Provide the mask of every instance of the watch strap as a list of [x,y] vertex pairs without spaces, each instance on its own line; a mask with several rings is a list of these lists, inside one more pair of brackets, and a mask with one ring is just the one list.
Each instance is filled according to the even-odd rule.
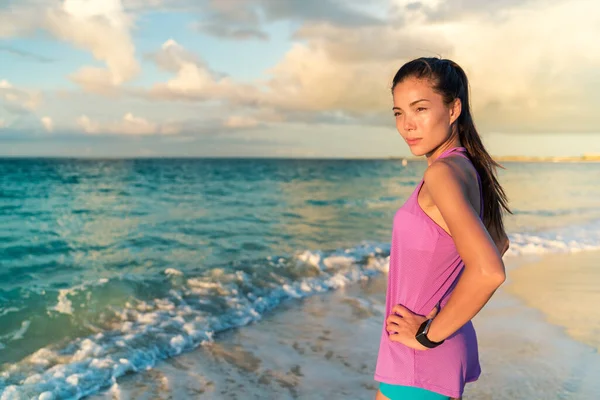
[[435,342],[431,341],[427,336],[427,333],[430,325],[433,319],[429,319],[424,321],[419,328],[415,337],[418,342],[424,346],[428,348],[434,348],[442,344],[445,341]]

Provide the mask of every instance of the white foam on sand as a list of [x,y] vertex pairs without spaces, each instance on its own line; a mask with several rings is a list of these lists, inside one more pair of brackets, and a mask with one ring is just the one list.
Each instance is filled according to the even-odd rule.
[[536,255],[541,255],[551,253],[571,253],[583,251],[589,251],[600,250],[600,221],[593,221],[586,224],[571,226],[540,232],[515,233],[509,235],[511,244],[506,256]]

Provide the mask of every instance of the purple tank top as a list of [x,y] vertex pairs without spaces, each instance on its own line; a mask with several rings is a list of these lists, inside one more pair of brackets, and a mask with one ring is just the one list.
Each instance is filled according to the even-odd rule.
[[[392,384],[419,387],[451,397],[461,397],[466,383],[476,380],[480,374],[477,340],[474,328],[470,321],[445,340],[443,344],[435,348],[422,351],[413,349],[396,342],[391,341],[385,328],[385,319],[389,316],[394,305],[401,304],[416,314],[426,315],[438,304],[443,308],[452,292],[464,265],[451,236],[425,213],[417,202],[417,197],[424,182],[423,179],[403,205],[394,214],[386,298],[386,312],[383,324],[380,344],[374,377],[376,381]],[[438,158],[443,158],[453,153],[468,159],[465,147],[456,147],[444,151]],[[483,201],[480,178],[477,174],[481,200],[480,219],[483,214]]]

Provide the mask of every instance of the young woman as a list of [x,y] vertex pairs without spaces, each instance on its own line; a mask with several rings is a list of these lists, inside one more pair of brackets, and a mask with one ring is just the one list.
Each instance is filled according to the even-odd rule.
[[383,326],[374,380],[381,382],[375,399],[408,400],[424,399],[443,400],[461,398],[466,383],[478,379],[480,372],[476,335],[471,320],[482,308],[506,278],[502,257],[509,245],[502,219],[503,210],[510,212],[505,194],[496,177],[497,164],[486,151],[473,123],[469,106],[467,77],[461,67],[448,59],[420,58],[403,65],[394,77],[392,89],[394,114],[398,131],[414,155],[426,157],[428,165],[423,178],[410,197],[394,216],[386,300],[386,317]]

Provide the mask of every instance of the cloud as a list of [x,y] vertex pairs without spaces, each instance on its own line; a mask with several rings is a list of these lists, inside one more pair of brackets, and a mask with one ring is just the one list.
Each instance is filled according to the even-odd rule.
[[[255,2],[259,8],[260,6],[266,15],[267,20],[271,21],[282,20],[296,20],[310,22],[325,22],[345,27],[359,27],[375,25],[382,25],[383,20],[373,15],[363,8],[364,4],[363,0],[348,0],[344,1],[332,0],[305,0],[301,2],[293,0],[260,0]],[[222,0],[212,0],[218,2]]]
[[177,124],[165,123],[155,123],[143,118],[134,116],[132,113],[126,113],[121,120],[112,122],[102,123],[92,120],[86,115],[80,116],[77,120],[77,124],[85,133],[92,134],[105,134],[140,135],[167,135],[179,133],[180,128]]
[[[506,12],[504,20],[491,24],[482,19],[471,18],[448,27],[446,32],[448,36],[461,37],[462,46],[457,46],[453,55],[466,69],[471,81],[475,119],[487,130],[503,132],[599,132],[600,116],[596,111],[600,106],[600,49],[597,39],[600,34],[600,6],[583,0],[544,5],[543,13],[538,9],[527,7]],[[556,32],[556,26],[561,26],[560,33]]]
[[7,38],[24,35],[29,33],[42,24],[43,18],[43,14],[34,8],[34,4],[13,6],[9,3],[5,5],[0,5],[0,38]]
[[[320,23],[303,26],[294,37],[303,43],[295,43],[277,64],[265,72],[270,78],[250,84],[240,82],[211,70],[202,59],[171,39],[165,42],[159,51],[149,56],[160,68],[175,75],[168,81],[154,85],[144,96],[154,99],[184,100],[196,102],[218,102],[245,109],[244,115],[254,121],[264,121],[265,114],[276,115],[278,121],[350,123],[351,121],[381,124],[381,115],[388,110],[390,80],[401,60],[421,55],[420,46],[441,51],[452,47],[449,41],[427,28],[415,28],[408,32],[391,27],[380,26],[366,27],[359,30]],[[228,125],[240,125],[237,121]],[[380,45],[372,46],[376,40]]]
[[106,69],[94,67],[85,67],[72,75],[72,79],[86,89],[92,91],[100,91],[104,88],[119,85],[135,76],[139,71],[139,66],[135,58],[135,49],[129,33],[131,21],[129,16],[124,13],[120,0],[64,0],[62,11],[56,10],[49,14],[48,22],[50,31],[59,38],[70,42],[80,47],[91,51],[95,58],[106,63]]
[[[51,110],[39,110],[40,95],[30,91],[0,86],[0,105],[15,112],[39,112],[36,121],[43,115],[52,115],[57,124],[81,114],[79,124],[87,132],[160,134],[162,127],[175,125],[149,121],[136,115],[152,115],[154,119],[164,118],[146,110],[185,100],[188,111],[180,112],[179,132],[196,128],[182,115],[194,115],[190,110],[197,105],[211,115],[211,129],[222,131],[264,126],[276,122],[291,122],[393,126],[389,88],[394,74],[404,62],[419,56],[440,56],[453,59],[465,68],[471,81],[472,104],[477,125],[484,131],[517,132],[598,131],[600,116],[596,111],[600,106],[600,47],[596,39],[600,34],[600,6],[588,0],[553,0],[543,3],[539,0],[500,0],[496,2],[482,2],[474,0],[392,0],[375,3],[359,1],[315,0],[300,2],[289,0],[67,0],[57,6],[31,8],[31,1],[13,7],[14,14],[0,11],[0,37],[23,35],[40,27],[55,37],[91,52],[105,67],[86,66],[70,76],[85,89],[99,93],[135,94],[119,99],[128,104],[118,109],[133,111],[117,121],[101,122],[87,117],[88,109],[79,109],[66,118]],[[127,87],[125,83],[135,77],[139,70],[131,35],[134,16],[148,7],[202,13],[198,28],[212,35],[242,39],[267,39],[266,26],[271,22],[288,21],[293,30],[290,47],[259,81],[244,82],[211,69],[209,52],[203,58],[170,39],[147,58],[171,76],[147,88]]]
[[48,3],[45,7],[36,2],[25,2],[0,13],[0,37],[20,36],[31,32],[38,28],[45,30],[58,39],[72,44],[80,48],[91,52],[96,59],[105,63],[105,68],[86,66],[71,75],[71,79],[88,91],[106,93],[137,75],[140,69],[135,56],[135,48],[129,32],[132,24],[131,16],[125,12],[120,0],[65,0],[61,3]]
[[217,74],[207,68],[205,64],[196,56],[188,51],[174,40],[170,39],[164,43],[159,51],[151,56],[158,66],[164,70],[175,73],[175,77],[165,83],[155,84],[146,95],[156,99],[218,100],[226,99],[233,100],[237,98],[252,99],[258,89],[250,85],[244,85],[237,83],[228,77]]
[[6,126],[6,124],[4,120],[5,119],[0,118],[0,129],[1,129]]
[[246,116],[239,116],[235,115],[227,118],[224,122],[224,126],[230,128],[245,128],[254,127],[258,126],[260,122],[256,119],[252,117]]
[[499,20],[505,19],[507,14],[517,10],[536,8],[551,6],[559,2],[559,0],[500,0],[492,1],[470,0],[424,0],[420,1],[410,0],[392,0],[392,10],[404,19],[424,18],[424,22],[445,22],[458,20],[462,20],[467,17],[473,17],[486,19]]
[[199,21],[195,26],[196,29],[207,34],[223,38],[236,39],[259,39],[264,40],[268,39],[268,35],[261,30],[261,18],[258,11],[260,11],[252,1],[244,0],[240,1],[224,0],[219,1],[215,0],[209,0],[204,7],[204,18]]
[[[144,95],[152,99],[175,99],[199,102],[218,102],[245,109],[244,125],[248,125],[248,118],[254,121],[267,121],[278,122],[284,120],[308,121],[321,118],[316,114],[311,117],[307,113],[325,112],[329,114],[333,111],[340,110],[361,114],[367,114],[374,111],[380,111],[386,101],[386,87],[391,68],[385,69],[384,63],[372,63],[370,72],[364,65],[353,66],[344,59],[336,60],[327,53],[327,49],[318,42],[307,45],[296,44],[278,65],[269,71],[272,78],[266,81],[244,84],[211,71],[201,59],[173,40],[168,40],[157,53],[150,56],[161,69],[174,73],[174,77],[164,83],[156,84]],[[241,125],[240,118],[225,123],[228,127]],[[365,75],[351,83],[349,79],[359,75]],[[377,68],[381,69],[379,73],[372,73]]]
[[209,0],[203,4],[204,18],[196,25],[197,29],[205,33],[223,38],[238,39],[258,39],[265,40],[269,37],[262,29],[264,24],[285,20],[299,22],[326,22],[337,26],[358,27],[380,24],[384,21],[359,8],[365,4],[355,0],[342,2],[334,0],[304,0],[300,2],[293,0]]
[[228,25],[214,22],[206,22],[202,23],[195,24],[195,29],[213,36],[229,39],[240,40],[252,39],[267,40],[269,39],[268,34],[258,29],[254,28],[233,27]]
[[365,27],[360,29],[343,28],[321,23],[319,24],[304,24],[294,35],[294,39],[305,43],[308,49],[314,51],[322,51],[330,58],[332,62],[340,64],[341,69],[346,63],[355,64],[377,64],[383,62],[391,62],[396,63],[400,60],[411,59],[427,53],[430,55],[446,53],[456,47],[451,38],[440,35],[435,27],[414,25],[409,29],[391,24],[384,26]]
[[40,119],[40,121],[47,132],[52,132],[54,127],[52,119],[49,117],[45,116]]
[[449,40],[428,26],[414,26],[409,29],[386,26],[365,27],[359,30],[322,24],[313,24],[302,27],[295,35],[303,43],[295,43],[276,65],[268,70],[270,77],[265,83],[267,89],[264,93],[262,104],[266,104],[288,112],[297,111],[321,113],[344,113],[350,117],[365,117],[388,112],[390,105],[390,94],[389,89],[393,75],[403,62],[423,54],[423,49],[438,52],[448,52],[453,46]]
[[[465,13],[462,19],[443,23],[417,19],[394,26],[367,26],[358,30],[326,24],[305,24],[294,35],[303,42],[294,44],[279,62],[267,72],[271,75],[255,100],[258,105],[272,107],[288,117],[295,115],[311,113],[315,119],[347,120],[378,125],[383,123],[392,125],[390,85],[393,75],[404,62],[419,56],[439,56],[457,61],[467,72],[471,85],[471,100],[477,125],[485,131],[512,132],[598,132],[600,116],[596,111],[600,106],[600,46],[596,39],[600,34],[600,7],[585,0],[544,4],[543,12],[529,4],[520,8],[513,2],[507,2],[502,18],[495,19],[481,18]],[[561,26],[560,34],[556,34],[556,26]]]
[[201,58],[190,52],[189,52],[174,40],[170,39],[162,44],[160,51],[149,55],[147,58],[155,62],[157,66],[163,70],[170,72],[178,72],[184,64],[192,64],[200,68],[206,69],[207,68]]
[[6,80],[0,80],[0,104],[8,111],[15,114],[27,114],[36,110],[42,100],[42,96],[39,92],[35,91],[26,90],[14,87],[11,83]]

